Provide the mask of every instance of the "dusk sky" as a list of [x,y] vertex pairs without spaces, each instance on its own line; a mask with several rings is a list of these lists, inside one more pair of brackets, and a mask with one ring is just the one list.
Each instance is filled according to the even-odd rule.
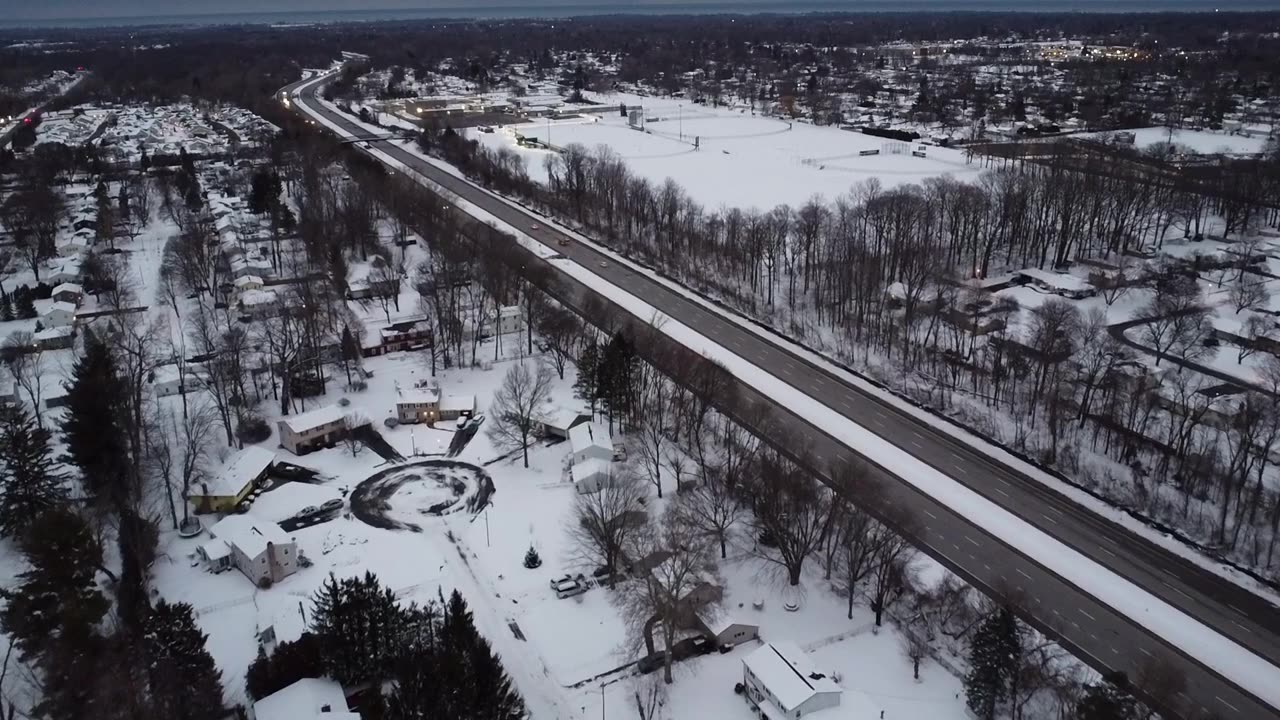
[[[440,7],[454,8],[515,7],[527,6],[541,8],[557,5],[594,5],[626,7],[641,5],[656,6],[681,0],[606,0],[595,2],[579,0],[222,0],[213,3],[208,0],[0,0],[0,15],[12,20],[125,17],[138,16],[201,14],[226,14],[251,12],[414,9]],[[722,3],[728,5],[750,4],[731,0],[700,0],[701,4]]]

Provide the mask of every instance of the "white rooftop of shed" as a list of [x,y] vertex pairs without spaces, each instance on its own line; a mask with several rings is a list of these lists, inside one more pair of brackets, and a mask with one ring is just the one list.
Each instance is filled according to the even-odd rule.
[[613,451],[613,444],[611,436],[607,428],[602,424],[594,421],[577,425],[569,430],[569,435],[572,451],[577,453],[592,447],[602,448],[607,450],[611,455]]
[[345,695],[340,684],[331,679],[305,678],[254,703],[253,709],[256,720],[360,720],[360,715],[348,710]]

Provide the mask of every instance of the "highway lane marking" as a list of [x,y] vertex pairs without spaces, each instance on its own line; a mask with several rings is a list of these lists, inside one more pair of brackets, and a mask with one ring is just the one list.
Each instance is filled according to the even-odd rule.
[[958,461],[963,461],[963,458],[954,452],[950,452],[951,457]]
[[1243,630],[1247,631],[1250,629],[1238,622],[1233,620],[1232,623],[1239,628]]
[[938,517],[939,516],[934,515],[933,513],[926,509],[926,510],[922,511],[931,518],[932,518],[937,521]]
[[1042,512],[1042,517],[1049,522],[1055,525],[1058,525],[1057,521],[1047,515],[1044,515]]
[[1245,617],[1248,617],[1248,614],[1241,610],[1237,607],[1230,603],[1226,603],[1228,607],[1237,613]]
[[1141,647],[1137,648],[1144,654],[1149,657],[1155,658],[1154,657],[1154,655],[1146,649]]
[[1016,568],[1016,572],[1021,575],[1025,578],[1029,580],[1033,579],[1032,578],[1020,568]]
[[1233,711],[1238,713],[1239,709],[1234,706],[1230,703],[1220,697],[1215,695],[1215,699],[1220,703]]
[[995,491],[1005,497],[1011,497],[1006,492],[999,488],[994,488]]
[[993,569],[988,565],[985,563],[983,563],[983,567],[989,572]]
[[966,535],[967,536],[964,536],[966,540],[972,544],[977,547],[981,547],[980,543],[979,543],[970,537]]
[[1173,590],[1186,598],[1190,600],[1195,600],[1190,595],[1178,588],[1165,581],[1160,581],[1168,588]]
[[1104,547],[1099,547],[1100,550],[1108,555],[1112,557],[1117,557],[1115,553]]
[[923,445],[919,442],[918,441],[913,439],[910,442],[912,446],[918,449],[923,449]]
[[1078,612],[1083,615],[1090,620],[1096,622],[1096,618],[1082,608],[1077,608]]
[[1114,647],[1110,647],[1111,651],[1114,655],[1118,655],[1120,654],[1118,650]]
[[957,466],[953,466],[954,469],[958,472],[963,475],[967,475],[968,473],[964,468]]

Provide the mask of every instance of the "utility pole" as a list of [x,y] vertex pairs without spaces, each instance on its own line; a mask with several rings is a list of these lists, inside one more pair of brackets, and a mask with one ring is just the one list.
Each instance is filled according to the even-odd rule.
[[678,104],[678,115],[679,137],[682,142],[683,141],[682,120],[682,104]]

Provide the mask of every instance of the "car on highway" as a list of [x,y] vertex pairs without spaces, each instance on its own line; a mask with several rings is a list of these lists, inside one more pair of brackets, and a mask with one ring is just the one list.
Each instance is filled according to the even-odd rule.
[[606,261],[600,261],[599,266],[602,268],[607,268],[608,266],[608,262]]
[[558,239],[558,245],[563,246],[567,246],[571,243],[568,238],[563,236]]
[[530,225],[530,230],[533,231],[537,231],[541,228],[540,227],[539,225],[535,223]]

